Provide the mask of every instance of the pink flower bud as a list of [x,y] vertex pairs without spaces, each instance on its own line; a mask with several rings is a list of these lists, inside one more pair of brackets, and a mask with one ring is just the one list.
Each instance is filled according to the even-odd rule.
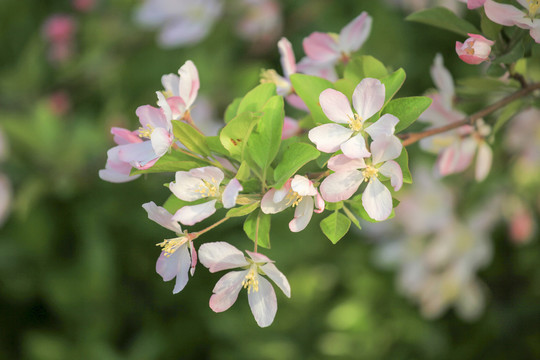
[[474,34],[468,34],[470,37],[464,43],[456,42],[456,51],[461,60],[469,64],[479,64],[487,60],[491,51],[491,46],[495,43],[487,39],[480,35]]

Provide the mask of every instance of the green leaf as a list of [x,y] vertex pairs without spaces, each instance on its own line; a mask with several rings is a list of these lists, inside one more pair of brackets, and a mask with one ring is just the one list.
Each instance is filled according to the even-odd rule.
[[261,110],[264,105],[271,97],[276,95],[276,88],[275,84],[271,83],[264,83],[259,85],[247,93],[238,105],[237,114],[238,115],[245,112],[256,112]]
[[491,139],[493,139],[495,135],[512,117],[516,115],[521,108],[523,104],[523,100],[517,100],[505,106],[500,113],[493,127],[491,135]]
[[400,165],[403,175],[403,182],[405,183],[412,184],[412,176],[409,169],[408,162],[408,155],[407,151],[405,147],[403,147],[402,151],[399,157],[393,160],[395,161]]
[[325,210],[331,210],[329,211],[338,210],[342,208],[343,208],[343,201],[338,201],[340,202],[334,202],[336,203],[331,202],[327,202],[325,206]]
[[131,170],[130,175],[134,175],[150,173],[175,172],[178,171],[186,171],[191,169],[209,165],[201,159],[200,162],[195,158],[174,149],[173,151],[162,156],[153,166],[148,169],[143,170],[139,170],[134,168]]
[[257,202],[230,209],[226,214],[226,217],[239,217],[247,215],[251,213],[257,209],[259,207],[260,203],[258,200]]
[[241,181],[244,181],[249,179],[251,175],[251,172],[249,167],[246,161],[244,161],[241,163],[236,175],[236,178]]
[[496,57],[492,62],[494,63],[492,64],[511,64],[522,58],[524,55],[525,50],[524,48],[523,41],[519,41],[510,51],[506,53]]
[[358,229],[362,229],[359,221],[355,214],[351,212],[348,208],[344,206],[343,209],[346,215]]
[[211,152],[226,156],[230,156],[228,151],[223,145],[220,140],[220,136],[209,136],[205,138]]
[[237,115],[239,106],[242,100],[242,98],[235,98],[231,104],[227,107],[225,112],[224,119],[225,123],[227,123],[231,120]]
[[289,178],[295,174],[299,169],[307,163],[317,158],[321,153],[314,147],[305,143],[294,143],[285,150],[282,160],[275,169],[274,174],[275,185],[274,183],[273,188],[281,188]]
[[300,74],[293,74],[291,77],[291,82],[295,91],[303,100],[310,111],[315,122],[316,123],[326,123],[331,122],[324,113],[319,103],[319,97],[321,92],[329,88],[334,88],[333,84],[329,81],[315,76]]
[[323,232],[334,245],[349,231],[351,220],[344,215],[337,211],[336,211],[321,221],[320,224],[321,229]]
[[391,100],[382,110],[382,114],[391,114],[397,117],[399,121],[394,132],[398,133],[404,130],[417,120],[420,115],[431,105],[433,99],[423,96],[418,96],[416,97],[408,97]]
[[385,106],[389,102],[401,87],[405,81],[406,75],[404,70],[401,68],[391,74],[381,79],[381,83],[385,85]]
[[333,153],[321,153],[321,155],[316,159],[316,163],[320,168],[324,168],[331,157],[335,156],[334,155]]
[[264,170],[269,166],[276,156],[279,150],[281,139],[284,117],[284,106],[283,97],[279,96],[274,96],[266,103],[262,109],[262,116],[258,121],[258,125],[249,138],[247,145],[250,156],[260,168]]
[[338,79],[334,84],[335,89],[343,93],[344,94],[351,100],[352,95],[356,86],[359,83],[356,83],[349,79]]
[[481,11],[481,29],[486,38],[491,39],[498,39],[499,33],[502,29],[502,25],[495,23],[489,19],[486,15],[484,11]]
[[172,121],[173,127],[173,132],[175,137],[188,149],[198,154],[206,156],[210,155],[210,150],[206,142],[205,136],[197,131],[190,125],[182,121]]
[[467,21],[458,17],[458,16],[448,9],[441,7],[435,7],[417,12],[410,15],[405,20],[417,22],[437,27],[468,37],[468,33],[480,34],[479,30],[473,25]]
[[244,157],[244,149],[248,139],[256,123],[256,118],[252,113],[243,112],[238,115],[225,126],[220,133],[220,141],[224,148],[228,150],[232,157],[240,161],[242,161]]
[[270,248],[270,235],[269,237],[271,216],[268,214],[264,214],[260,208],[258,212],[253,212],[249,215],[244,223],[243,227],[244,231],[249,238],[253,241],[257,241],[258,246],[261,246],[265,248]]
[[373,78],[380,79],[388,75],[386,68],[383,63],[371,56],[364,55],[356,58],[349,62],[345,70],[344,74],[344,78],[352,81],[355,87],[362,79],[368,77]]

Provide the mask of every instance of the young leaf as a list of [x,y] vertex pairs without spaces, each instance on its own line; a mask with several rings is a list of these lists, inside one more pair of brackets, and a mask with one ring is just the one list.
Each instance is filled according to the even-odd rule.
[[403,182],[405,183],[412,184],[412,177],[409,169],[408,162],[408,155],[407,151],[405,147],[403,147],[402,151],[399,157],[393,160],[395,161],[400,165],[403,175]]
[[315,123],[326,123],[330,122],[324,113],[319,103],[319,97],[321,92],[329,88],[334,88],[332,83],[328,80],[313,76],[301,74],[293,74],[291,77],[291,82],[295,91],[303,100],[313,116]]
[[305,143],[293,143],[284,152],[282,160],[275,169],[274,176],[275,183],[272,187],[277,188],[281,188],[289,178],[295,174],[299,169],[307,163],[317,158],[321,153],[314,147]]
[[258,200],[257,202],[250,204],[245,205],[238,207],[233,208],[227,211],[226,217],[239,217],[247,215],[253,212],[254,211],[259,207],[260,203]]
[[346,215],[358,229],[362,229],[359,222],[358,218],[356,217],[354,213],[351,212],[348,208],[344,206],[343,209]]
[[271,216],[268,214],[264,214],[260,208],[257,212],[253,212],[249,215],[244,223],[243,227],[244,231],[249,238],[253,241],[257,241],[258,246],[261,246],[265,248],[270,248],[270,236],[269,238]]
[[243,181],[247,180],[250,178],[251,172],[249,167],[246,161],[242,161],[244,162],[241,162],[240,166],[237,172],[236,177],[238,180]]
[[391,74],[381,79],[381,83],[385,85],[385,106],[389,102],[401,87],[405,80],[406,76],[405,71],[401,68]]
[[417,22],[437,27],[468,37],[468,33],[479,34],[480,32],[476,27],[467,21],[458,17],[458,16],[448,9],[441,7],[435,7],[417,12],[410,15],[405,20]]
[[383,63],[371,56],[364,55],[354,59],[350,61],[345,70],[344,74],[344,78],[352,81],[355,87],[362,79],[367,77],[379,79],[386,76],[388,73]]
[[220,155],[229,156],[229,152],[228,151],[223,145],[220,140],[220,136],[208,136],[207,138],[206,136],[206,141],[211,152],[216,153]]
[[243,112],[230,121],[222,130],[220,134],[220,140],[224,148],[228,150],[232,157],[242,162],[244,154],[244,147],[256,123],[254,115],[250,113]]
[[197,131],[190,125],[182,121],[173,121],[173,132],[175,137],[187,148],[195,153],[200,154],[206,156],[210,155],[210,150],[206,142],[205,136]]
[[262,115],[256,128],[249,138],[247,145],[250,156],[261,169],[266,169],[274,159],[279,150],[284,118],[284,106],[283,97],[279,96],[274,96],[266,103],[262,109]]
[[345,79],[340,79],[335,82],[334,85],[335,89],[343,93],[344,94],[351,100],[354,90],[358,82],[355,82],[350,79],[344,78]]
[[402,131],[416,121],[421,114],[431,105],[433,99],[423,96],[419,96],[415,97],[408,97],[391,100],[382,110],[382,114],[388,113],[395,116],[400,120],[396,126],[395,132],[398,133]]
[[265,83],[259,85],[247,93],[238,105],[237,114],[238,115],[245,112],[256,112],[261,110],[264,105],[271,97],[276,95],[276,88],[275,84],[271,83]]
[[130,175],[144,174],[149,173],[173,172],[180,171],[186,171],[194,168],[206,166],[209,164],[194,157],[188,155],[176,150],[172,150],[171,153],[168,153],[161,157],[153,166],[148,169],[143,170],[139,170],[134,168],[131,170]]
[[320,224],[321,229],[323,232],[334,245],[349,231],[351,220],[344,215],[339,212],[340,211],[336,211],[321,221]]
[[227,107],[225,112],[224,119],[225,123],[227,123],[231,120],[237,115],[239,106],[242,100],[242,98],[235,98],[231,104]]

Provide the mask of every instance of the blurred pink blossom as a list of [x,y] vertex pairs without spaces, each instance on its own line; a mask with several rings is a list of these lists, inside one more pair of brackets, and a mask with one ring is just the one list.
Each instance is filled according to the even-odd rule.
[[61,63],[66,61],[72,56],[74,49],[74,37],[77,26],[75,19],[71,15],[56,14],[48,17],[42,28],[42,32],[45,39],[49,44],[49,61],[56,63]]
[[480,35],[474,34],[468,34],[470,37],[464,43],[456,42],[456,51],[461,60],[467,63],[476,65],[481,63],[489,59],[489,55],[491,52],[491,46],[495,43],[491,41]]

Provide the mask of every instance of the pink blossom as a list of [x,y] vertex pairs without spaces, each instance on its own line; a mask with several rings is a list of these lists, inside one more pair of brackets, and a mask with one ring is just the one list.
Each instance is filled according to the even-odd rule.
[[143,141],[139,136],[137,131],[132,132],[126,129],[112,127],[111,132],[114,136],[114,141],[118,146],[111,148],[107,153],[108,158],[107,160],[105,169],[99,170],[99,177],[103,180],[115,183],[121,183],[131,181],[136,179],[141,175],[130,176],[132,165],[128,162],[121,160],[119,156],[119,152],[122,146],[129,144],[133,144],[142,143]]
[[363,12],[343,28],[339,35],[317,32],[313,33],[303,40],[304,51],[309,58],[319,63],[329,63],[334,64],[339,60],[347,62],[351,54],[359,49],[367,39],[371,31],[372,19],[366,12]]
[[[267,214],[274,214],[282,211],[291,206],[296,207],[293,220],[289,223],[289,227],[292,232],[298,232],[304,229],[308,224],[312,216],[313,212],[320,213],[324,210],[325,205],[321,196],[310,180],[303,176],[295,175],[295,177],[288,180],[282,188],[269,190],[263,197],[261,204],[261,210]],[[318,208],[314,210],[314,205]]]
[[45,22],[42,30],[44,38],[46,39],[50,46],[49,51],[49,59],[50,61],[59,63],[67,60],[72,56],[73,50],[73,40],[76,29],[76,20],[70,15],[57,14],[48,18]]
[[281,138],[282,140],[298,135],[301,131],[298,121],[295,120],[285,115]]
[[536,0],[517,0],[525,9],[521,10],[514,6],[507,4],[498,3],[492,0],[487,0],[484,5],[484,9],[487,17],[492,21],[503,26],[517,26],[523,29],[530,29],[530,36],[534,39],[536,43],[540,43],[540,19],[535,18],[540,9],[540,3]]
[[83,12],[88,12],[92,10],[96,6],[97,0],[72,0],[72,4],[74,8],[78,11]]
[[163,75],[161,81],[164,88],[163,95],[164,95],[171,110],[173,120],[182,120],[189,112],[197,97],[200,86],[200,82],[197,68],[191,60],[188,60],[178,71],[178,75],[172,74]]
[[282,22],[281,7],[278,1],[272,0],[242,0],[240,3],[243,8],[243,16],[237,24],[236,30],[241,38],[254,42],[259,46],[265,47],[269,44],[273,43],[282,31]]
[[266,327],[272,324],[277,311],[277,299],[273,287],[263,274],[272,280],[283,292],[286,296],[290,297],[290,286],[288,280],[277,268],[269,258],[259,253],[245,251],[250,256],[246,258],[240,250],[225,242],[214,242],[202,244],[199,250],[201,263],[213,273],[219,271],[237,268],[242,270],[229,272],[220,279],[215,286],[209,304],[211,309],[216,312],[222,312],[230,308],[235,302],[241,289],[246,288],[248,292],[248,301],[253,315],[259,327]]
[[461,60],[469,64],[479,64],[489,59],[489,55],[491,51],[491,46],[495,43],[487,39],[480,35],[474,34],[469,34],[470,38],[467,39],[464,43],[456,42],[456,51]]
[[487,0],[458,0],[460,1],[467,4],[468,9],[472,10],[483,6],[486,1]]
[[181,291],[187,283],[189,278],[188,273],[193,277],[197,260],[197,254],[191,240],[188,235],[182,234],[182,230],[180,225],[167,210],[162,207],[158,206],[153,202],[143,204],[143,208],[147,211],[149,219],[170,230],[176,233],[178,237],[165,240],[157,245],[163,248],[156,264],[156,272],[161,275],[164,281],[169,281],[176,277],[176,283],[173,292],[175,294]]

